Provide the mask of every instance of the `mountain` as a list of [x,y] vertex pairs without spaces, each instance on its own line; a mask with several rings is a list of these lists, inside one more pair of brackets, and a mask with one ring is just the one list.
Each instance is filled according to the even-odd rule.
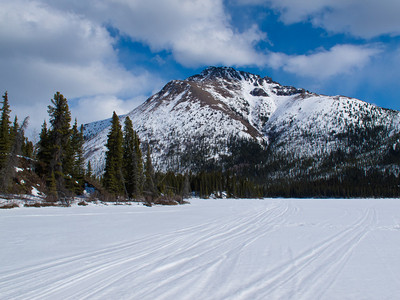
[[[264,77],[226,67],[209,67],[199,74],[183,80],[174,80],[166,84],[162,90],[125,116],[121,116],[121,125],[126,116],[130,117],[143,143],[151,146],[153,162],[158,170],[165,171],[169,170],[181,172],[220,169],[244,170],[249,168],[265,179],[295,178],[308,176],[315,179],[331,177],[354,167],[366,173],[372,169],[381,172],[390,172],[398,176],[399,172],[400,130],[400,112],[378,107],[360,100],[342,96],[327,96],[288,86],[283,86],[268,77]],[[105,145],[109,129],[110,119],[84,125],[85,140],[85,160],[90,160],[93,168],[100,175],[104,167]]]

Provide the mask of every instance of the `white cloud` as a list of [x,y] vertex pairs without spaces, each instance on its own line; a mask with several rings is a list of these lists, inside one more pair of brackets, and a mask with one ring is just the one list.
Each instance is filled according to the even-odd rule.
[[[154,51],[165,50],[170,51],[175,60],[186,66],[197,66],[213,64],[242,65],[264,65],[266,56],[256,51],[253,46],[267,36],[256,25],[243,32],[238,32],[231,26],[229,17],[225,12],[222,0],[181,0],[159,1],[135,0],[90,0],[86,1],[68,0],[51,1],[47,0],[0,0],[0,92],[8,91],[13,112],[22,118],[29,112],[31,116],[31,126],[38,128],[47,116],[47,106],[56,91],[60,91],[66,97],[75,101],[75,113],[82,116],[81,122],[97,120],[103,117],[104,113],[99,107],[107,107],[105,99],[108,99],[113,110],[126,112],[127,104],[137,106],[137,101],[124,101],[120,99],[142,99],[156,88],[160,87],[160,78],[147,72],[137,75],[126,69],[118,60],[118,50],[114,48],[115,41],[105,27],[109,25],[118,29],[120,33],[147,45]],[[76,108],[86,108],[91,106],[96,108],[81,114]]]
[[305,0],[301,1],[295,0],[235,0],[240,4],[251,4],[268,6],[280,12],[282,21],[287,24],[308,21],[317,26],[336,33],[347,33],[351,35],[368,39],[382,35],[387,35],[396,36],[400,35],[400,20],[399,16],[400,6],[400,1],[396,0],[337,0],[333,1],[329,0]]
[[288,55],[281,53],[271,53],[269,57],[269,64],[271,67],[276,69],[281,68],[286,71],[300,76],[309,77],[316,79],[324,79],[341,74],[348,74],[360,69],[367,65],[374,56],[381,52],[380,46],[369,46],[337,45],[328,50],[321,49],[314,53],[306,55]]
[[[132,108],[143,102],[146,99],[143,97],[139,97],[127,100],[122,100],[115,96],[105,95],[106,96],[100,95],[97,96],[77,99],[75,104],[71,108],[72,114],[76,117],[83,123],[87,123],[96,120],[101,120],[113,117],[112,116],[112,112],[115,111],[118,115],[122,115],[130,112]],[[96,116],[95,120],[92,116]]]
[[266,34],[260,31],[255,25],[243,32],[238,32],[230,25],[230,17],[226,14],[222,0],[179,0],[159,1],[137,0],[103,0],[95,5],[91,2],[86,2],[84,8],[81,2],[72,2],[63,0],[54,4],[64,9],[68,7],[85,14],[85,16],[100,23],[109,23],[134,40],[142,42],[150,46],[153,51],[167,50],[171,52],[176,60],[184,66],[197,67],[203,65],[221,64],[228,65],[255,65],[262,66],[265,62],[265,56],[254,49],[254,45],[260,41],[266,39]]
[[[90,97],[95,100],[98,94],[105,98],[131,98],[146,94],[153,89],[154,85],[159,86],[159,78],[143,71],[140,75],[135,75],[124,68],[118,61],[117,54],[113,46],[114,41],[104,26],[73,12],[63,11],[37,1],[14,0],[16,1],[0,1],[0,38],[2,46],[0,48],[0,92],[4,93],[8,89],[11,108],[20,118],[30,115],[30,126],[38,128],[47,116],[47,106],[56,91],[60,91],[67,99]],[[85,114],[85,120],[90,121],[98,120],[101,115],[96,114],[96,110],[87,110]],[[127,103],[121,100],[115,104],[125,108]],[[130,106],[139,104],[129,102]],[[97,105],[93,100],[92,107]],[[118,111],[118,106],[113,108]]]

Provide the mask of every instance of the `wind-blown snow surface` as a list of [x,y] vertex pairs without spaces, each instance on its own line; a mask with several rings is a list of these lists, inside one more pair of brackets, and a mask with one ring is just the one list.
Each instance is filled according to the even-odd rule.
[[193,199],[191,205],[171,207],[117,206],[98,206],[63,208],[24,208],[0,211],[0,299],[259,299],[396,299],[400,292],[400,200],[269,200],[205,200]]

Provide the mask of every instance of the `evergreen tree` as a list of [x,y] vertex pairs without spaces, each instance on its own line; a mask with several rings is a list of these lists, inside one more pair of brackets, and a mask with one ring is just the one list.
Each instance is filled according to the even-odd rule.
[[11,129],[10,114],[11,112],[10,107],[8,101],[8,93],[6,92],[4,93],[2,105],[3,104],[1,111],[0,126],[0,169],[4,168],[6,164],[10,150],[11,146],[11,138],[10,133]]
[[137,164],[136,162],[137,168],[137,185],[134,194],[138,196],[143,194],[144,177],[143,166],[143,160],[142,153],[140,145],[140,140],[138,135],[135,131],[135,136],[134,140],[136,156]]
[[112,122],[110,131],[108,135],[106,156],[106,163],[104,176],[103,181],[104,186],[106,190],[115,195],[119,195],[123,194],[124,189],[123,182],[122,170],[123,158],[123,150],[122,146],[123,140],[123,136],[120,125],[118,116],[113,112]]
[[125,188],[128,196],[130,199],[134,195],[138,195],[138,171],[135,144],[135,133],[133,129],[133,125],[131,119],[127,116],[124,123],[123,155],[123,173],[125,181]]
[[92,172],[93,172],[91,165],[91,162],[89,161],[88,160],[86,172],[86,176],[89,178],[92,178],[93,176]]
[[2,168],[1,185],[2,189],[6,189],[9,185],[16,172],[16,168],[19,164],[19,157],[21,153],[22,146],[25,139],[24,132],[28,124],[28,117],[26,117],[21,127],[18,123],[16,116],[15,118],[14,124],[11,130],[12,141],[12,145],[5,165],[3,169]]
[[78,135],[76,138],[76,157],[75,168],[78,172],[80,175],[81,173],[83,177],[84,171],[84,152],[83,148],[84,142],[84,128],[82,124],[80,127],[80,129]]
[[19,130],[20,127],[18,123],[18,119],[17,116],[15,116],[13,124],[11,128],[10,129],[10,142],[11,146],[10,151],[12,147],[16,138],[18,134]]
[[84,141],[83,132],[83,126],[78,130],[77,120],[75,118],[75,122],[72,129],[71,142],[71,150],[73,159],[72,160],[72,169],[71,174],[73,182],[72,189],[77,195],[83,192],[84,182],[84,169],[83,146]]
[[190,189],[190,182],[189,175],[186,173],[184,177],[184,179],[182,191],[182,197],[184,198],[188,198],[190,195],[191,190]]
[[57,199],[57,192],[56,179],[54,173],[55,172],[51,172],[51,173],[47,179],[46,181],[47,185],[47,191],[48,189],[47,195],[49,198],[49,199],[53,200]]
[[[19,125],[17,117],[15,117],[14,124],[12,128],[12,135],[11,133],[12,138],[11,157],[15,157],[16,158],[17,156],[22,154],[22,149],[26,138],[25,137],[25,129],[27,128],[28,124],[29,117],[26,117],[23,122],[22,125]],[[15,162],[16,166],[17,162]]]
[[50,167],[50,163],[52,158],[52,147],[46,121],[44,121],[41,132],[39,138],[37,154],[37,159],[38,163],[36,169],[36,171],[40,177],[50,177],[51,173]]
[[22,147],[22,154],[23,156],[28,158],[32,158],[33,156],[34,147],[32,141],[29,141],[28,138],[25,137],[24,140]]
[[155,183],[154,184],[155,178],[154,169],[152,164],[150,152],[150,146],[148,146],[147,151],[144,176],[145,180],[143,190],[144,195],[149,198],[152,199],[157,196],[157,193]]
[[70,153],[71,141],[70,142],[71,132],[70,126],[71,118],[71,114],[69,110],[67,99],[61,94],[57,92],[51,102],[53,104],[48,106],[48,111],[50,118],[51,129],[49,132],[50,145],[52,146],[52,157],[50,163],[50,171],[54,173],[58,193],[59,192],[65,192],[65,180],[64,176],[68,174],[64,172],[64,167],[68,173],[69,172],[70,164],[70,158],[68,154]]

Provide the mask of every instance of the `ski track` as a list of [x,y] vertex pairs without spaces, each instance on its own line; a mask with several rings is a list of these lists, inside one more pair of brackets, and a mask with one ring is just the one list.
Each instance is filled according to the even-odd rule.
[[[334,281],[354,249],[368,232],[371,227],[376,221],[376,213],[372,210],[367,210],[360,219],[346,229],[339,232],[317,244],[304,252],[272,270],[262,274],[245,285],[242,290],[237,292],[237,299],[254,299],[258,298],[263,299],[268,296],[274,296],[274,299],[321,299],[322,295]],[[280,293],[280,290],[284,290],[282,285],[295,280],[294,289]],[[276,296],[274,292],[278,292]]]
[[[338,227],[328,236],[321,235],[308,249],[292,249],[289,245],[283,254],[283,259],[271,265],[261,265],[246,278],[235,278],[235,270],[246,264],[260,244],[265,245],[260,251],[269,252],[269,236],[283,228],[293,226],[291,218],[301,212],[295,201],[273,200],[261,210],[252,209],[221,220],[217,219],[204,224],[193,226],[163,234],[155,234],[145,238],[115,244],[101,249],[64,257],[13,270],[0,270],[0,299],[155,299],[237,299],[323,299],[325,294],[334,283],[360,243],[377,224],[377,214],[374,208],[360,209],[360,216],[354,223]],[[318,226],[329,226],[327,222],[320,222]]]

